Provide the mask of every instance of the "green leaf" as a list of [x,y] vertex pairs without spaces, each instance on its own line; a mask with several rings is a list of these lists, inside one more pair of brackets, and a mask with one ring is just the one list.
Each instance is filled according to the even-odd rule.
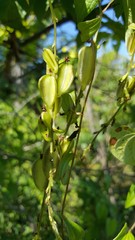
[[134,0],[123,0],[122,2],[124,11],[125,19],[125,25],[127,26],[132,23],[135,22],[135,6],[134,2],[135,4]]
[[68,14],[72,16],[73,19],[75,19],[75,15],[77,15],[75,13],[74,4],[73,0],[67,0],[69,1],[65,0],[61,0],[61,4],[62,4],[65,10]]
[[23,8],[21,9],[25,10],[28,14],[30,10],[30,7],[28,1],[29,0],[18,0],[15,2],[19,2],[17,3]]
[[[132,134],[128,134],[124,136],[119,139],[117,139],[117,141],[115,145],[111,146],[111,151],[113,155],[121,161],[124,161],[124,157],[125,149],[127,143],[130,139],[130,138],[134,137],[134,134],[130,133]],[[112,138],[111,140],[114,139],[116,138]]]
[[119,233],[118,234],[113,240],[122,240],[125,235],[126,233],[127,235],[128,230],[127,223],[125,223],[123,227]]
[[115,127],[115,126],[111,128],[110,134],[112,138],[113,137],[117,139],[115,140],[119,140],[120,138],[125,136],[125,135],[133,133],[132,129],[130,128],[126,125],[121,125],[123,126]]
[[118,19],[123,13],[123,5],[121,0],[116,0],[116,5],[113,10],[115,11],[115,14]]
[[72,108],[73,110],[74,104],[73,100],[70,94],[66,93],[67,94],[63,94],[61,98],[62,98],[62,108],[65,114],[69,113],[71,110]]
[[101,200],[97,202],[96,207],[96,215],[98,220],[103,222],[104,221],[107,219],[108,211],[108,207],[106,201],[103,201],[101,198]]
[[101,19],[100,17],[96,17],[98,18],[94,18],[94,19],[83,22],[78,23],[78,28],[81,32],[81,38],[82,42],[85,42],[86,41],[94,35],[100,27]]
[[34,2],[33,7],[34,11],[36,15],[39,20],[43,19],[45,16],[46,1],[47,0],[43,0],[37,1],[38,0],[33,0],[33,4]]
[[135,205],[135,184],[132,184],[130,187],[129,191],[127,195],[127,197],[125,203],[125,208],[128,208]]
[[114,236],[114,234],[116,231],[118,223],[117,219],[113,218],[107,218],[106,221],[106,234],[108,238]]
[[62,158],[60,160],[59,164],[57,168],[56,175],[56,179],[58,180],[62,180],[65,176],[65,175],[69,168],[69,163],[72,159],[73,158],[73,154],[71,153],[67,153],[69,154],[64,154]]
[[132,233],[130,232],[129,232],[121,239],[124,240],[135,240],[135,239]]
[[134,132],[134,136],[129,139],[125,147],[124,154],[124,162],[131,165],[135,165],[135,134]]
[[69,218],[64,217],[64,221],[66,229],[68,234],[69,240],[83,240],[84,238],[84,233],[85,235],[83,228],[79,225],[71,220],[67,219]]
[[119,22],[116,22],[112,20],[111,20],[104,22],[104,27],[107,27],[111,32],[112,30],[113,35],[112,33],[113,39],[118,41],[119,40],[124,40],[125,38],[125,26]]
[[74,0],[75,5],[75,9],[77,17],[77,20],[78,22],[84,20],[85,17],[97,6],[98,2],[98,0]]
[[23,28],[21,21],[21,18],[16,5],[14,1],[12,0],[5,0],[7,1],[0,0],[0,21],[2,21],[2,23],[10,27],[15,29],[19,29],[19,30]]
[[129,0],[130,4],[131,11],[132,15],[132,22],[135,22],[135,1],[133,0]]
[[135,141],[135,132],[134,132],[129,128],[125,126],[120,127],[115,129],[114,128],[111,134],[110,145],[110,149],[112,154],[121,161],[122,161],[127,164],[134,165],[135,165],[135,151],[134,147]]

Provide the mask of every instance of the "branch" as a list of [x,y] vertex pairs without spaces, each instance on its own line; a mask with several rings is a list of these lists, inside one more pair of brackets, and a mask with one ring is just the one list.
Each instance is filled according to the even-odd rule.
[[[51,25],[34,34],[34,35],[24,40],[24,41],[20,43],[20,46],[24,47],[25,46],[28,44],[29,44],[33,41],[37,40],[39,38],[44,34],[47,34],[52,28],[53,30],[54,25],[52,23]],[[73,21],[72,20],[66,17],[66,18],[61,19],[57,24],[57,26],[60,26],[64,23],[69,21]]]

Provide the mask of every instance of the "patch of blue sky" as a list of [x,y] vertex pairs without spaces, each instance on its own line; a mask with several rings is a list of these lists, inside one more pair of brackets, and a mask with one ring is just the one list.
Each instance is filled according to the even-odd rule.
[[[71,47],[75,45],[75,40],[78,33],[78,31],[75,24],[71,21],[68,22],[62,25],[57,27],[57,48],[58,50],[62,48],[63,46],[67,46],[68,43],[68,47]],[[48,46],[52,46],[53,44],[54,35],[54,31],[52,30],[51,30],[48,35],[45,41],[45,45]]]

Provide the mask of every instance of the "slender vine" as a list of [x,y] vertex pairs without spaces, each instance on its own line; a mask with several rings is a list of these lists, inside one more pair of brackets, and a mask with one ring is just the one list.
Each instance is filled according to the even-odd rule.
[[[75,145],[75,147],[73,157],[71,163],[68,179],[65,191],[63,200],[62,205],[61,216],[62,214],[62,235],[64,239],[64,225],[63,227],[64,212],[65,206],[67,194],[68,194],[69,184],[70,182],[72,169],[75,161],[77,150],[79,139],[81,131],[82,123],[85,109],[86,105],[89,95],[92,85],[94,77],[94,72],[92,78],[92,79],[89,84],[89,85],[84,101],[81,113],[80,114],[79,129],[76,140]],[[94,44],[95,44],[92,40],[91,44],[92,42],[93,47],[95,47]],[[81,91],[79,95],[81,96]]]
[[108,126],[112,124],[115,120],[116,117],[120,110],[124,107],[126,103],[125,102],[123,103],[119,106],[115,112],[106,123],[102,124],[102,126],[99,130],[94,133],[95,135],[90,144],[90,149],[93,150],[94,149],[94,145],[97,138],[100,133],[104,133]]
[[48,212],[50,223],[52,227],[52,228],[57,240],[62,240],[62,238],[60,236],[57,225],[56,221],[54,220],[53,211],[51,204],[51,192],[53,185],[53,179],[55,171],[54,169],[51,169],[49,173],[49,181],[48,186],[46,190],[47,197],[46,198],[45,202],[48,207]]
[[54,42],[53,42],[54,56],[56,57],[57,42],[57,26],[56,28],[57,19],[55,15],[51,1],[52,0],[49,0],[49,5],[51,13],[53,23],[54,27]]

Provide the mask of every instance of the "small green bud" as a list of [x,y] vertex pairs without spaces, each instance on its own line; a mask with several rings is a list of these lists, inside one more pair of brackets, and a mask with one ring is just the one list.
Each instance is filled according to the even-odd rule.
[[43,137],[45,141],[50,142],[52,141],[52,137],[51,139],[50,134],[49,129],[47,129],[47,126],[46,126],[41,118],[41,116],[38,121],[38,126],[39,130]]
[[55,57],[53,53],[50,49],[46,48],[43,50],[43,58],[46,63],[47,63],[47,67],[49,68],[50,72],[52,72],[57,73],[58,71],[58,65],[56,61]]
[[49,112],[42,112],[41,115],[41,119],[46,127],[49,129],[51,129],[51,114],[50,116]]

